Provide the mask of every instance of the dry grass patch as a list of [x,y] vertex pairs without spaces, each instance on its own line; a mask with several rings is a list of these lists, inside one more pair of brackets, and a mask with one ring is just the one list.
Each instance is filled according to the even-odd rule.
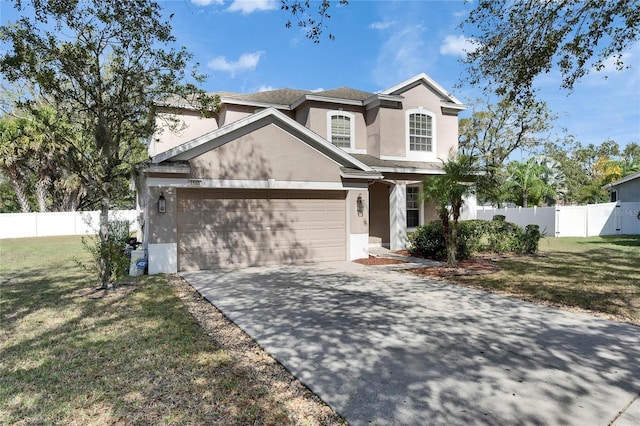
[[616,237],[564,238],[549,238],[542,240],[540,244],[541,254],[533,256],[521,256],[499,259],[494,262],[498,270],[495,274],[477,275],[454,275],[446,278],[457,283],[489,290],[566,308],[583,310],[617,320],[640,325],[640,236],[622,236]]
[[[266,380],[261,372],[264,367],[242,359],[242,355],[234,347],[236,335],[230,334],[228,343],[205,331],[183,302],[185,289],[163,276],[143,277],[131,285],[108,291],[93,291],[98,283],[73,265],[72,257],[84,257],[78,237],[60,237],[44,239],[0,240],[1,260],[0,307],[0,424],[216,424],[233,425],[332,424],[341,421],[336,415],[299,384],[300,392],[291,391],[289,400],[273,389],[288,389],[294,381],[286,372]],[[296,412],[296,400],[302,396],[316,403],[310,414]],[[266,364],[275,363],[262,352]],[[233,326],[221,320],[219,328]],[[255,344],[251,350],[260,351]]]

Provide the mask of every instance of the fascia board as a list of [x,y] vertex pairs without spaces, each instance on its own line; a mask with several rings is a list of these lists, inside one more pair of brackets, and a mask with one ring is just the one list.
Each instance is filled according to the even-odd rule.
[[346,105],[359,106],[363,106],[363,101],[351,100],[347,99],[327,97],[309,94],[302,96],[291,105],[291,109],[295,109],[305,102],[308,101],[313,101],[320,102],[341,104]]
[[365,179],[378,180],[383,178],[382,174],[376,171],[370,172],[351,173],[347,171],[341,171],[341,177],[346,178],[361,179]]
[[241,100],[233,98],[227,97],[220,97],[221,104],[230,104],[248,106],[264,108],[268,108],[272,107],[277,109],[286,110],[292,110],[291,106],[287,105],[280,104],[276,104],[261,102],[246,100]]
[[440,175],[446,173],[442,170],[432,169],[424,169],[405,167],[372,167],[377,171],[384,173],[406,173],[413,174],[436,175]]
[[189,174],[191,170],[189,166],[179,166],[171,165],[169,166],[153,164],[141,170],[144,173],[156,173],[179,174]]
[[431,87],[443,97],[449,100],[455,104],[463,105],[461,102],[446,90],[439,84],[425,73],[421,73],[411,78],[392,87],[382,91],[381,94],[391,95],[404,89],[412,87],[422,82],[426,83],[427,85]]
[[441,104],[443,108],[455,110],[459,111],[463,111],[467,109],[468,107],[467,105],[461,104],[452,103],[452,102],[441,101]]

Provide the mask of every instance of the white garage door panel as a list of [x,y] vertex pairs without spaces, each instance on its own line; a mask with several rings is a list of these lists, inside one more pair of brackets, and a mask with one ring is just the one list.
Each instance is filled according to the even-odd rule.
[[346,256],[345,195],[344,191],[233,190],[209,189],[179,189],[178,194],[178,254],[180,270],[203,269],[232,266],[260,265],[314,261],[344,260]]

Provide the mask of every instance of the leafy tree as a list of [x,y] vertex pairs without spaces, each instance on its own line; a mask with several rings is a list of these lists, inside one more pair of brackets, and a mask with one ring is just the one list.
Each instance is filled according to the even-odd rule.
[[[311,9],[311,0],[281,0],[281,9],[290,12],[296,20],[296,26],[306,30],[306,36],[316,44],[320,42],[320,38],[326,28],[325,19],[330,19],[329,11],[331,4],[331,0],[323,0],[317,3],[316,14],[310,13]],[[348,0],[337,0],[333,2],[340,6],[344,6],[348,4]],[[290,19],[286,24],[286,28],[294,27]],[[331,33],[327,36],[331,41],[335,38]]]
[[459,148],[461,152],[478,158],[480,167],[484,174],[479,181],[478,194],[481,201],[488,201],[499,205],[503,198],[500,192],[500,183],[505,179],[504,167],[506,159],[517,149],[533,151],[542,145],[555,117],[548,109],[544,102],[529,100],[519,106],[505,99],[495,104],[485,103],[481,100],[477,100],[474,104],[471,117],[461,119],[459,127]]
[[458,223],[464,203],[464,198],[473,193],[475,189],[474,185],[477,177],[476,161],[474,157],[464,154],[452,155],[447,161],[443,161],[443,174],[425,177],[423,181],[423,199],[435,203],[439,219],[442,225],[447,253],[447,267],[457,267],[457,255]]
[[548,143],[545,147],[546,155],[558,162],[566,178],[566,190],[564,200],[570,203],[595,203],[608,201],[607,191],[602,189],[604,185],[634,172],[637,168],[636,164],[640,163],[640,149],[636,143],[629,143],[621,153],[618,143],[614,141],[606,141],[599,145],[590,144],[585,146],[574,140],[571,136],[554,144]]
[[[109,211],[114,193],[130,175],[132,164],[144,156],[145,148],[142,141],[152,133],[154,124],[151,113],[155,101],[172,96],[179,96],[198,105],[203,112],[215,109],[219,100],[207,96],[192,83],[187,83],[187,66],[192,57],[185,48],[175,49],[170,23],[161,19],[159,4],[149,0],[134,0],[123,2],[94,0],[61,2],[50,2],[39,0],[24,1],[18,0],[14,6],[20,11],[20,18],[13,24],[0,27],[0,40],[8,45],[0,59],[0,69],[9,81],[33,81],[42,94],[56,105],[58,113],[82,133],[80,137],[64,139],[71,168],[88,189],[88,194],[101,205],[99,241],[107,247],[109,241]],[[102,258],[100,265],[100,281],[106,288],[111,278],[110,259]],[[22,99],[21,103],[28,107],[33,99]],[[197,82],[202,79],[193,72],[190,76]]]
[[637,0],[577,0],[545,1],[481,0],[463,23],[467,33],[476,43],[476,50],[469,53],[466,59],[469,69],[471,83],[485,85],[488,78],[494,85],[494,90],[500,95],[512,100],[531,98],[534,93],[534,78],[549,71],[557,65],[562,75],[562,88],[571,90],[579,79],[592,70],[602,70],[611,59],[618,70],[624,68],[623,53],[638,40],[640,33],[640,17]]

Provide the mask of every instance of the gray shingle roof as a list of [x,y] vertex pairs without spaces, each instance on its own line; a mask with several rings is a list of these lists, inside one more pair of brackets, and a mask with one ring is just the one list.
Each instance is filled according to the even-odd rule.
[[310,91],[292,89],[284,88],[286,89],[281,89],[245,94],[241,94],[226,92],[219,92],[218,94],[222,97],[241,100],[280,105],[290,105],[298,99],[306,94],[313,93]]
[[375,95],[371,93],[345,87],[323,91],[315,92],[307,90],[302,90],[286,88],[261,92],[243,94],[228,92],[215,92],[221,97],[243,101],[247,101],[278,105],[291,105],[305,95],[311,95],[319,97],[323,97],[348,100],[363,101]]
[[319,96],[333,98],[352,100],[363,101],[375,95],[372,93],[366,92],[355,89],[344,87],[340,88],[323,91],[312,93],[316,96]]

